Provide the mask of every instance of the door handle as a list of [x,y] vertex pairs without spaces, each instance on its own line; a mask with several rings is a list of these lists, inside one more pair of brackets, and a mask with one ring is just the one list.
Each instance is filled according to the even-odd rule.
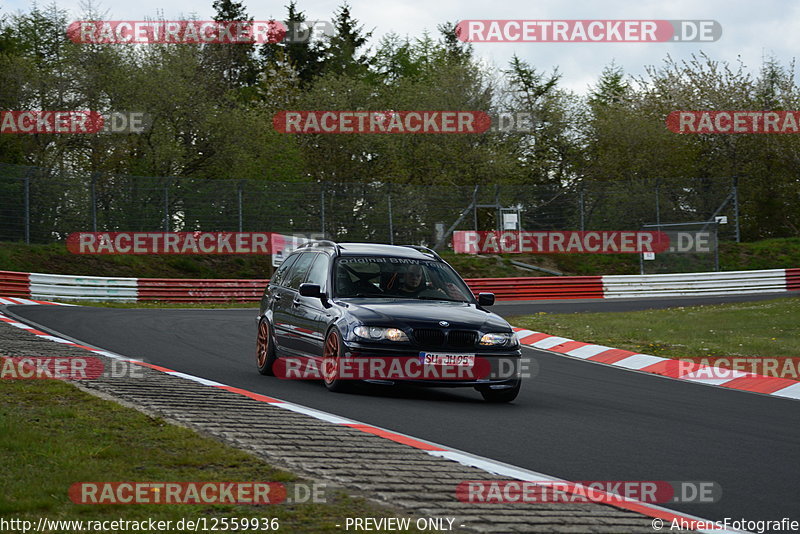
[[297,306],[298,305],[301,303],[301,299],[298,297],[296,297],[293,301],[293,306]]
[[276,293],[273,297],[274,300],[277,301],[282,299],[280,298],[282,298],[280,293]]

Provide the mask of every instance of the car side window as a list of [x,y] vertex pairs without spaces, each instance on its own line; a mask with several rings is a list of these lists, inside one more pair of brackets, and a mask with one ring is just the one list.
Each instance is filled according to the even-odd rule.
[[326,289],[330,260],[326,253],[317,253],[317,257],[310,270],[306,282],[319,285],[324,293]]
[[290,270],[285,283],[284,286],[295,290],[299,288],[300,284],[304,281],[314,259],[317,254],[312,252],[311,252],[301,254]]
[[287,273],[298,258],[299,254],[289,256],[282,264],[274,274],[270,282],[276,285],[281,286],[286,278]]

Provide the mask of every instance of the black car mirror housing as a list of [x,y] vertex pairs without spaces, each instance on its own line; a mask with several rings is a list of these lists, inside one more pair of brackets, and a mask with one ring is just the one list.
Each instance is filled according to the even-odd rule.
[[323,298],[326,296],[321,290],[320,285],[311,283],[304,283],[299,286],[299,294],[304,297]]
[[492,306],[495,302],[495,297],[494,293],[485,292],[481,292],[478,296],[478,304],[482,306]]

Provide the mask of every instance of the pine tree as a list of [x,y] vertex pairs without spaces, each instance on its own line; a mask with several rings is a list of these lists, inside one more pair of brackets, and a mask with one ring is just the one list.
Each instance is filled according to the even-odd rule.
[[362,54],[358,51],[364,46],[372,35],[372,31],[365,33],[363,28],[356,19],[352,18],[349,5],[345,3],[339,8],[334,21],[334,35],[329,37],[327,45],[324,51],[324,56],[323,72],[339,74],[356,79],[362,79],[368,76],[372,60],[369,56],[367,51]]
[[292,0],[287,7],[287,17],[284,21],[287,31],[284,41],[279,43],[267,43],[261,48],[260,53],[266,68],[277,65],[286,64],[292,68],[297,74],[301,87],[307,88],[322,71],[322,60],[324,52],[319,41],[314,40],[311,32],[313,28],[306,27],[306,18],[304,13],[298,10],[296,2]]
[[625,80],[625,75],[621,67],[612,62],[611,65],[605,67],[595,88],[590,91],[589,102],[591,106],[606,106],[615,104],[619,104],[623,102],[629,89],[629,85]]
[[[209,44],[204,46],[204,66],[216,74],[224,90],[238,89],[250,87],[256,83],[258,75],[258,64],[255,58],[255,44],[238,42],[233,44]],[[231,0],[214,0],[213,5],[215,12],[214,20],[218,22],[251,21],[254,20],[248,15],[242,2]]]

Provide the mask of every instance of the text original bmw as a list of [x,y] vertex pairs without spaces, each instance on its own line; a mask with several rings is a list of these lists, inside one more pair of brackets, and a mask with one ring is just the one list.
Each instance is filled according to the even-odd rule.
[[464,281],[437,253],[424,247],[318,241],[303,245],[286,258],[270,281],[262,298],[258,320],[257,365],[261,374],[293,379],[321,379],[330,391],[344,391],[356,380],[385,384],[401,383],[440,387],[474,387],[488,402],[510,402],[518,395],[521,383],[520,368],[521,352],[515,334],[505,320],[484,308],[494,303],[494,294],[482,292],[476,299]]

